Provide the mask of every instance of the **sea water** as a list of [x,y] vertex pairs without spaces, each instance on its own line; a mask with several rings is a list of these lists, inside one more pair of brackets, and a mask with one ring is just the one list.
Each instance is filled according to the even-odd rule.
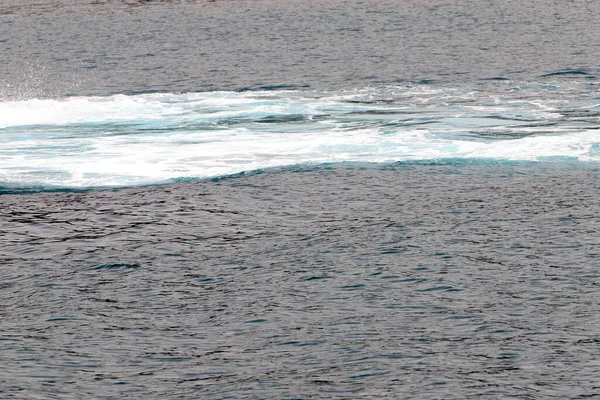
[[600,138],[597,132],[600,115],[600,85],[594,81],[554,83],[487,83],[446,86],[425,84],[329,91],[249,91],[239,92],[167,93],[11,101],[0,103],[1,147],[0,182],[9,189],[35,187],[46,188],[63,187],[80,188],[161,183],[183,178],[208,178],[273,167],[334,162],[388,162],[419,160],[467,159],[526,160],[573,160],[585,162],[600,162]]
[[0,398],[373,398],[573,398],[598,396],[600,299],[598,264],[600,128],[600,6],[594,1],[342,1],[271,1],[5,0],[0,11]]

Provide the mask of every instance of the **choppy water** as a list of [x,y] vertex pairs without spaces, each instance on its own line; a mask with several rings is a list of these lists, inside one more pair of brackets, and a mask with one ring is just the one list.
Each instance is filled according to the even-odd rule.
[[0,182],[9,190],[32,187],[68,187],[119,186],[163,182],[179,178],[206,178],[277,166],[343,161],[379,162],[463,158],[473,159],[524,160],[570,159],[592,162],[600,162],[600,83],[563,82],[559,84],[484,83],[450,88],[426,85],[325,92],[289,91],[216,92],[177,94],[116,95],[105,97],[72,97],[61,100],[31,100],[0,103],[0,154],[3,160],[0,170]]
[[1,321],[2,329],[0,377],[4,398],[122,397],[217,398],[367,398],[581,398],[597,395],[600,309],[598,169],[562,164],[453,164],[438,165],[415,164],[312,167],[221,180],[143,189],[2,196],[1,229],[5,234],[0,256],[3,265]]
[[600,165],[600,3],[593,1],[341,1],[273,1],[3,0],[0,9],[0,398],[525,398],[587,398],[600,396],[600,309],[598,169]]

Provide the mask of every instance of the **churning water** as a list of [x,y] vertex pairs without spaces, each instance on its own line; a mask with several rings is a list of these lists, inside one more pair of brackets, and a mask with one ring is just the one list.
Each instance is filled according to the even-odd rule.
[[593,1],[408,1],[144,0],[3,0],[0,11],[0,398],[524,398],[584,398],[600,396],[600,306],[598,169],[600,165],[600,3]]
[[0,103],[0,151],[3,161],[0,171],[0,182],[9,187],[68,187],[119,186],[165,182],[179,178],[206,178],[277,166],[344,161],[381,162],[459,158],[513,160],[569,159],[596,162],[600,161],[600,85],[592,83],[542,84],[484,84],[449,88],[424,85],[328,92],[288,91],[213,92],[181,94],[162,93],[130,96],[116,95],[105,97],[72,97],[60,100],[27,100]]

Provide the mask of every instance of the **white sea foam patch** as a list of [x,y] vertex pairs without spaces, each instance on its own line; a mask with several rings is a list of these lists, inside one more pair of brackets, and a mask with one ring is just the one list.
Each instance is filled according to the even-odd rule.
[[77,187],[120,186],[156,183],[184,177],[206,178],[269,167],[341,161],[384,162],[457,158],[484,158],[508,160],[541,160],[556,158],[600,162],[600,102],[596,96],[566,96],[560,92],[531,91],[526,93],[507,90],[464,90],[423,87],[405,87],[361,90],[335,93],[279,92],[225,92],[97,97],[76,97],[58,100],[35,100],[0,103],[0,185]]

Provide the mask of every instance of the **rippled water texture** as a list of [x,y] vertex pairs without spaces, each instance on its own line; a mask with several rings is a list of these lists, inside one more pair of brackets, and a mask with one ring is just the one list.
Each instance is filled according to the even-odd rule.
[[104,95],[122,93],[193,91],[286,88],[310,88],[314,89],[353,88],[423,81],[460,82],[488,79],[526,80],[548,75],[595,79],[600,73],[600,42],[597,23],[600,18],[600,4],[596,1],[543,0],[531,2],[516,0],[449,1],[431,0],[346,0],[281,1],[277,0],[180,0],[2,0],[0,8],[0,98],[56,97],[63,95]]
[[600,397],[600,279],[599,264],[600,68],[600,1],[434,0],[277,0],[0,0],[0,398],[14,399],[434,398],[541,399]]
[[600,301],[598,171],[590,166],[557,164],[397,164],[300,169],[145,189],[3,196],[0,213],[2,280],[0,389],[3,398],[100,397],[243,398],[581,398],[598,394]]

